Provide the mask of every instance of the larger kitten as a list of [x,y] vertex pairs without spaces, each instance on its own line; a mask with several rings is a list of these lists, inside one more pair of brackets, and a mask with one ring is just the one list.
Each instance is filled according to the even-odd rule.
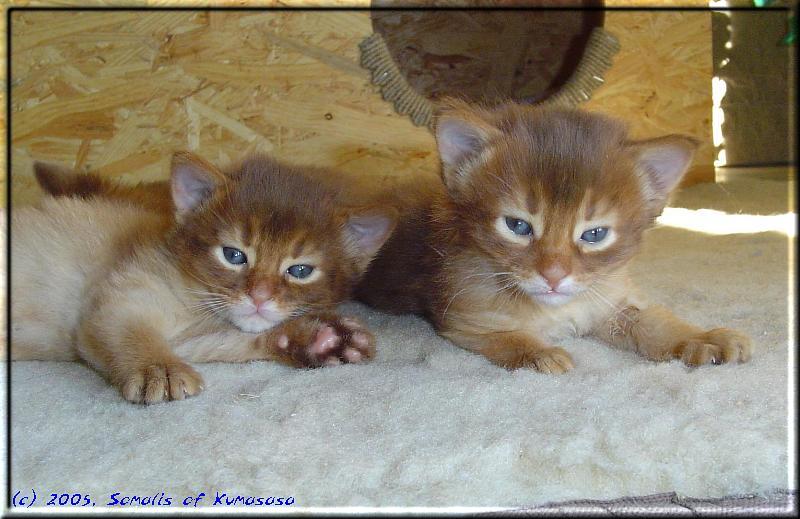
[[[395,224],[392,210],[342,208],[336,192],[309,178],[306,170],[277,163],[265,157],[252,157],[224,172],[192,154],[180,153],[172,158],[171,203],[152,206],[126,202],[125,197],[45,198],[41,206],[14,210],[12,225],[12,359],[69,360],[79,356],[111,380],[129,401],[149,403],[195,395],[202,389],[202,377],[186,362],[276,360],[295,366],[312,366],[364,361],[374,354],[374,340],[356,319],[339,317],[330,311],[347,296]],[[36,176],[58,178],[61,173],[39,165]],[[174,207],[174,215],[164,208]]]
[[625,125],[613,119],[577,110],[546,109],[513,104],[487,109],[452,100],[438,119],[436,135],[442,162],[443,185],[428,186],[407,197],[400,225],[357,287],[357,297],[378,309],[424,314],[442,335],[506,368],[531,367],[547,373],[562,373],[574,367],[571,355],[556,343],[570,334],[592,335],[611,345],[632,349],[652,360],[682,359],[687,365],[747,361],[752,353],[749,338],[725,327],[706,331],[678,319],[664,307],[649,305],[635,294],[625,267],[640,247],[643,231],[652,225],[691,162],[697,142],[678,134],[644,141],[629,141]]
[[[697,144],[692,138],[676,135],[641,141],[629,140],[624,124],[611,118],[578,110],[547,109],[510,103],[489,110],[453,100],[446,102],[437,122],[436,136],[443,167],[441,184],[420,185],[415,179],[391,197],[402,212],[398,226],[356,288],[356,297],[376,308],[392,312],[421,314],[430,320],[442,336],[507,368],[529,367],[548,373],[562,373],[573,368],[572,356],[556,343],[569,335],[590,335],[614,346],[631,349],[652,360],[664,361],[678,358],[689,365],[748,361],[752,348],[749,337],[728,328],[705,330],[680,320],[664,307],[647,303],[636,294],[625,267],[639,249],[644,232],[662,212],[670,194],[689,167]],[[84,189],[74,180],[64,194],[104,193],[109,188]]]

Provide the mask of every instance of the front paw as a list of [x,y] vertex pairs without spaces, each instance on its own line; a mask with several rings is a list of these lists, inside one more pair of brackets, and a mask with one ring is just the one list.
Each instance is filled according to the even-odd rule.
[[526,344],[507,344],[503,342],[498,342],[480,351],[497,365],[510,369],[527,368],[532,368],[540,372],[550,374],[563,374],[573,369],[574,365],[571,355],[561,347],[533,346]]
[[533,352],[531,355],[530,364],[539,372],[550,374],[562,374],[573,369],[574,367],[571,356],[565,349],[558,347],[549,347]]
[[688,366],[699,366],[707,364],[718,364],[736,362],[746,362],[750,359],[752,352],[752,344],[750,338],[735,330],[724,328],[716,328],[693,336],[679,343],[673,350],[674,356],[681,359]]
[[335,315],[303,316],[287,324],[277,338],[275,348],[280,356],[290,364],[297,367],[312,367],[333,366],[345,363],[359,363],[367,361],[373,357],[375,352],[375,338],[358,319],[351,317],[342,317]]
[[187,397],[199,394],[203,389],[203,379],[192,367],[185,363],[179,362],[159,363],[131,370],[123,376],[119,385],[123,397],[130,402],[149,404],[172,400],[182,400]]

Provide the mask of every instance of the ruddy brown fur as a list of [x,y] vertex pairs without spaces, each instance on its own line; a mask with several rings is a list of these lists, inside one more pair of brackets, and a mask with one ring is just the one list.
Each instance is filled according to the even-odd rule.
[[[688,167],[697,144],[692,138],[676,135],[641,141],[629,140],[625,125],[611,118],[576,110],[544,109],[510,103],[490,110],[451,100],[437,120],[437,140],[443,164],[442,185],[430,186],[407,202],[398,227],[355,290],[358,298],[382,310],[419,313],[427,317],[442,335],[506,368],[529,367],[552,374],[573,369],[571,355],[553,343],[570,334],[595,336],[615,346],[631,348],[652,360],[682,359],[688,365],[749,360],[752,347],[747,336],[722,327],[707,332],[683,322],[663,307],[648,306],[635,294],[625,267],[638,250],[645,230],[652,225]],[[507,216],[530,225],[530,236],[518,236],[504,223]],[[591,244],[582,239],[583,232],[607,228],[605,239]]]
[[[688,365],[748,361],[753,348],[748,337],[724,327],[706,331],[682,321],[665,308],[647,305],[637,294],[625,270],[630,259],[638,252],[645,230],[651,227],[691,162],[697,142],[688,136],[672,135],[646,140],[630,140],[625,125],[611,118],[578,110],[546,109],[509,103],[490,109],[450,99],[437,119],[437,141],[442,161],[442,183],[421,185],[413,178],[404,189],[391,194],[392,203],[401,209],[399,224],[354,291],[357,298],[378,309],[400,313],[418,313],[430,320],[442,336],[507,368],[529,367],[548,373],[561,373],[573,369],[573,359],[557,342],[568,335],[592,335],[614,346],[634,350],[652,360],[680,359]],[[506,223],[506,216],[529,225],[529,235],[516,235]],[[606,228],[606,238],[591,244],[582,238],[584,232]]]
[[[342,207],[336,191],[311,179],[304,168],[281,164],[263,156],[253,156],[224,172],[193,154],[179,153],[173,157],[171,182],[166,185],[143,185],[126,188],[37,164],[37,179],[57,197],[45,197],[40,207],[20,209],[13,214],[12,285],[12,359],[68,360],[80,357],[108,378],[128,401],[149,403],[179,399],[199,393],[203,387],[202,377],[186,362],[272,360],[303,368],[369,360],[374,354],[374,337],[356,319],[338,316],[332,311],[350,292],[395,225],[393,209]],[[246,258],[233,264],[224,250],[234,248]],[[290,274],[296,265],[304,265],[302,278]]]

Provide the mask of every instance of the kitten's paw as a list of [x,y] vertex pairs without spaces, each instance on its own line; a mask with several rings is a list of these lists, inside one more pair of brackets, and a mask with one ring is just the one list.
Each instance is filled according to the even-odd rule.
[[675,357],[681,359],[687,366],[698,366],[708,364],[718,364],[734,362],[746,362],[751,358],[752,350],[751,340],[745,335],[735,330],[724,328],[717,328],[702,333],[681,342],[673,350]]
[[355,317],[326,316],[309,318],[299,326],[295,325],[277,338],[277,349],[290,357],[293,364],[299,367],[310,367],[333,366],[345,363],[359,363],[367,361],[373,357],[375,352],[375,338]]
[[532,345],[524,341],[519,342],[515,344],[504,341],[497,341],[479,351],[496,364],[507,369],[532,368],[542,373],[559,374],[569,371],[574,367],[571,355],[561,347],[548,347],[537,345]]
[[539,372],[551,374],[562,374],[573,369],[574,365],[570,354],[562,348],[558,347],[551,347],[537,350],[529,355],[530,359],[530,366],[535,368]]
[[164,364],[155,364],[131,371],[124,379],[120,386],[123,397],[130,402],[149,404],[172,400],[182,400],[187,397],[199,394],[203,389],[203,379],[190,365],[180,362]]

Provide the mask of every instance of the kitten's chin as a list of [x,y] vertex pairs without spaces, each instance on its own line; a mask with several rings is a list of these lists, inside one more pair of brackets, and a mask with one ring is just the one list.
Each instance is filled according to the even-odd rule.
[[238,316],[234,315],[230,316],[231,322],[242,331],[248,333],[261,333],[272,328],[281,322],[283,319],[266,319],[257,314],[247,316]]
[[556,292],[548,292],[544,293],[538,292],[529,292],[528,293],[533,300],[541,304],[549,306],[559,306],[567,303],[574,299],[574,294],[567,294]]
[[586,287],[572,279],[568,279],[561,283],[557,291],[552,290],[542,282],[535,279],[519,284],[519,287],[536,303],[547,306],[559,306],[571,302],[576,296],[584,291]]

